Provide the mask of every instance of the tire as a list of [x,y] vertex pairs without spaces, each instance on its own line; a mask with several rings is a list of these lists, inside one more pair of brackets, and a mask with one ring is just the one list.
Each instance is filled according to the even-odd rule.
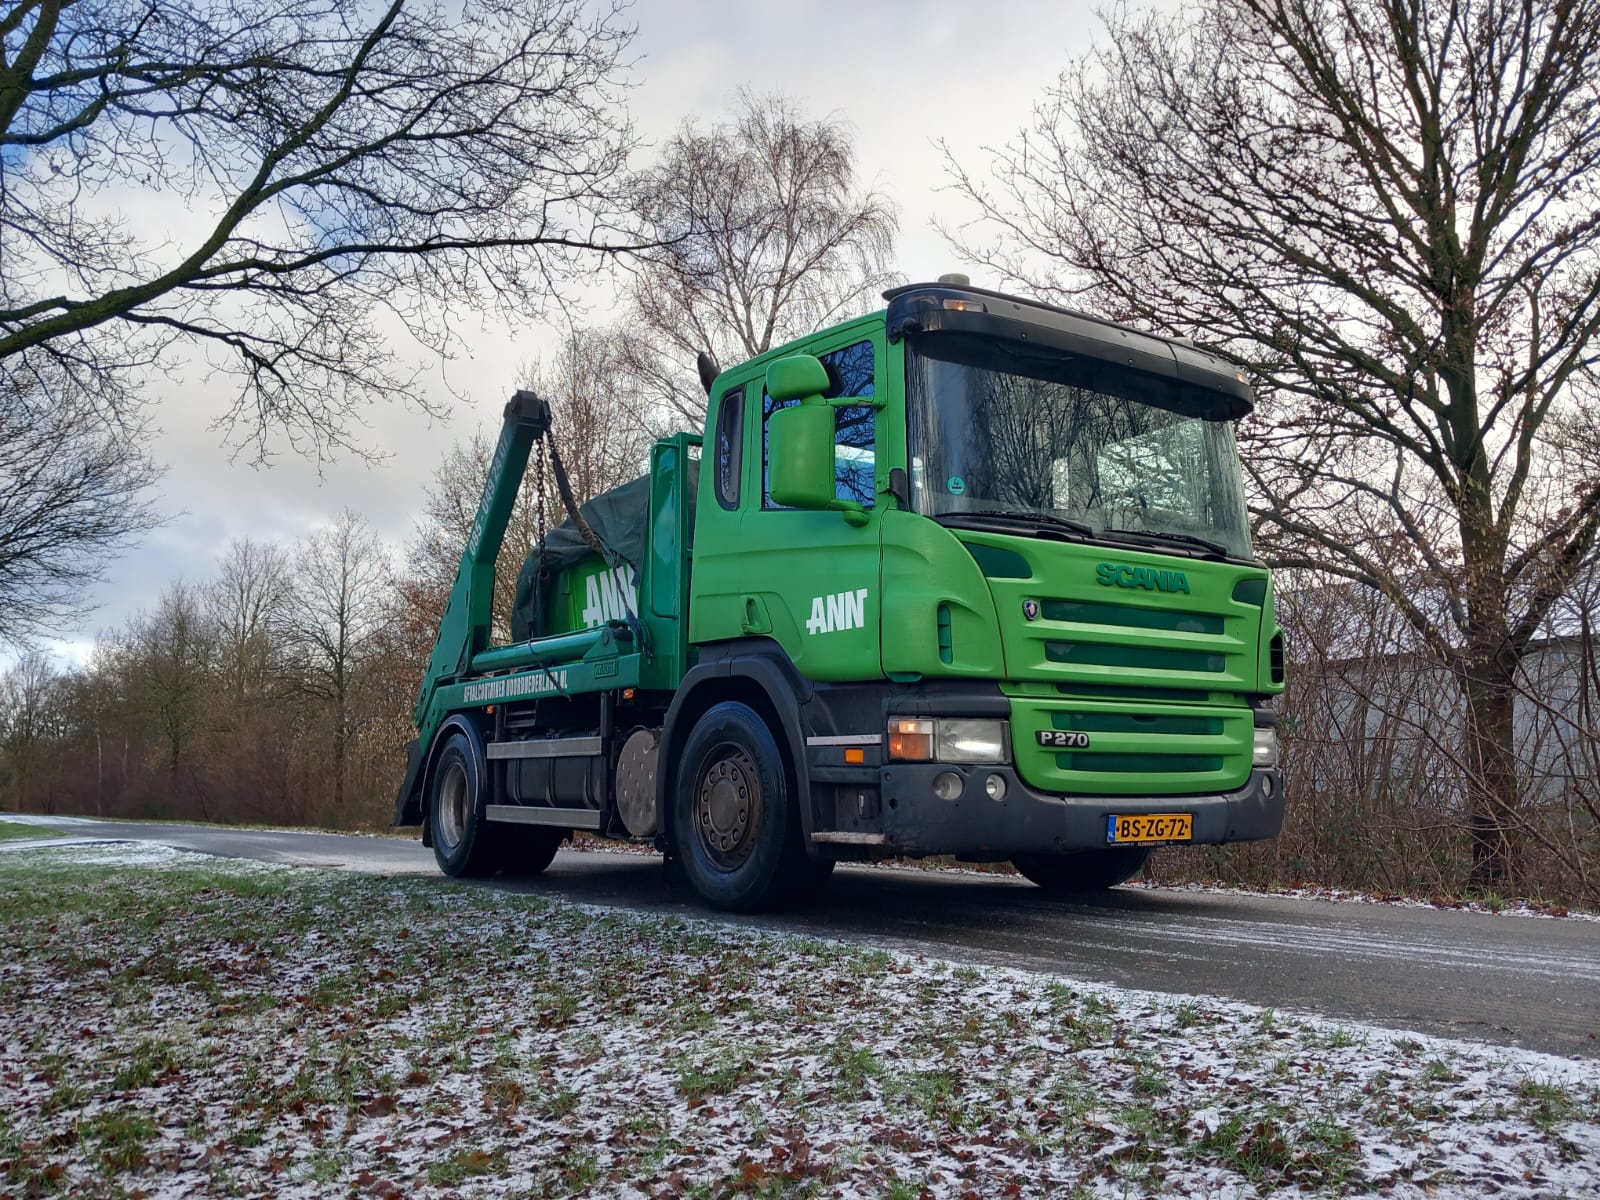
[[1059,894],[1087,893],[1105,890],[1127,881],[1142,869],[1154,851],[1149,848],[1121,847],[1061,854],[1019,855],[1012,859],[1013,864],[1020,873],[1046,891]]
[[450,877],[478,877],[490,875],[499,866],[493,846],[498,830],[491,835],[486,828],[487,778],[486,767],[467,736],[457,731],[444,742],[432,770],[428,798],[428,816],[435,858],[441,870]]
[[746,704],[729,701],[712,706],[694,726],[681,753],[673,806],[675,845],[685,874],[694,890],[712,906],[726,911],[749,912],[795,902],[820,889],[827,871],[808,859],[784,757],[763,717]]
[[542,874],[552,862],[561,844],[569,836],[569,831],[561,828],[531,825],[509,825],[495,828],[495,837],[504,869],[509,873],[529,876]]
[[812,859],[807,855],[787,880],[782,902],[787,905],[808,905],[816,901],[826,889],[836,865],[836,859]]

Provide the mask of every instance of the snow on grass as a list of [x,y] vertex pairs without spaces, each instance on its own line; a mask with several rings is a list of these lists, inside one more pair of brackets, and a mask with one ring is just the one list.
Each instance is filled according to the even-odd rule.
[[71,847],[0,857],[0,1194],[99,1196],[791,1196],[1594,1196],[1600,1176],[1600,1064],[1297,1018],[1232,1003],[1158,996],[672,917],[605,910],[423,878],[384,878],[206,859],[153,847]]

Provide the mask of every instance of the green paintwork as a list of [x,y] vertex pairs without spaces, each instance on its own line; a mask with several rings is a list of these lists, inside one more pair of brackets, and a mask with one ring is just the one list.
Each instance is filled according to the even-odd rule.
[[1025,579],[1031,577],[1031,567],[1024,557],[1008,549],[973,541],[963,543],[974,558],[985,576],[990,577]]
[[[692,574],[693,598],[688,607],[688,639],[693,644],[703,644],[748,633],[771,633],[771,623],[753,606],[747,606],[739,587],[741,507],[725,508],[718,500],[715,480],[718,467],[713,450],[708,453],[697,510]],[[759,421],[760,385],[744,386],[751,373],[741,368],[734,380],[727,372],[716,382],[708,410],[707,430],[717,430],[723,406],[733,404],[746,407],[740,468],[734,477],[741,505],[752,494],[750,423]],[[755,443],[757,459],[755,485],[759,489],[759,441]]]
[[[903,405],[886,407],[877,417],[875,506],[858,511],[762,507],[762,393],[769,367],[800,350],[819,356],[865,340],[873,344],[874,373],[881,399],[888,376],[882,313],[845,324],[799,344],[782,347],[726,373],[716,382],[708,428],[716,428],[722,395],[731,387],[745,406],[738,510],[723,509],[710,485],[700,488],[690,610],[690,636],[698,644],[752,635],[772,637],[786,651],[804,676],[821,681],[852,681],[883,677],[879,664],[883,596],[879,514],[887,511],[884,455],[889,445],[904,453]],[[826,459],[831,480],[833,411],[845,400],[812,410],[828,421]],[[774,429],[786,414],[813,408],[805,403],[774,415]],[[884,430],[898,423],[902,432],[886,443]],[[782,434],[774,436],[773,460],[782,448]]]
[[[903,345],[888,342],[881,311],[811,336],[727,370],[713,384],[706,429],[716,431],[724,404],[742,405],[735,498],[721,503],[711,454],[697,496],[689,486],[688,465],[701,440],[687,433],[657,444],[653,453],[649,537],[636,575],[618,575],[597,558],[585,559],[553,581],[551,636],[520,646],[489,650],[486,630],[494,550],[528,451],[509,420],[481,502],[475,553],[466,554],[416,714],[425,746],[447,713],[522,697],[638,686],[670,694],[696,660],[697,647],[733,638],[770,637],[812,681],[995,680],[1010,699],[1013,757],[1021,777],[1042,791],[1116,796],[1206,794],[1238,788],[1249,777],[1253,731],[1250,697],[1282,691],[1270,678],[1270,646],[1279,633],[1269,573],[1255,565],[947,527],[902,509],[891,491],[891,471],[908,471]],[[872,396],[822,400],[829,376],[819,359],[869,341],[874,375]],[[872,445],[847,461],[834,447],[838,409],[854,404],[876,409]],[[872,503],[837,498],[835,474],[872,463]],[[763,465],[763,391],[793,403],[770,420],[770,475]],[[1040,730],[1073,730],[1091,738],[1088,748],[1039,747]],[[620,604],[641,628],[642,640],[619,639]],[[490,679],[465,678],[468,667],[511,670]]]
[[829,386],[827,372],[819,360],[812,354],[798,354],[777,359],[766,369],[765,380],[767,391],[776,401],[798,400],[821,395]]
[[[885,671],[903,677],[977,676],[1004,677],[1004,660],[990,582],[961,539],[987,543],[990,535],[950,530],[914,514],[889,509],[882,514],[884,622],[883,662]],[[948,627],[941,638],[941,623]],[[947,616],[940,621],[941,607]]]
[[443,682],[466,672],[474,656],[489,648],[496,559],[533,443],[542,427],[545,415],[532,393],[519,392],[505,408],[503,426],[486,478],[479,505],[414,708],[414,719],[427,746],[442,719],[436,692]]
[[601,649],[584,658],[572,662],[448,684],[439,689],[438,694],[443,710],[448,713],[517,700],[614,688],[635,687],[640,683],[640,654],[636,652],[619,654],[613,641],[608,651]]
[[[552,633],[522,643],[490,648],[487,644],[496,557],[533,440],[532,429],[509,410],[485,486],[474,526],[414,713],[422,746],[431,745],[444,720],[453,712],[483,707],[502,700],[639,686],[674,688],[687,668],[687,637],[682,616],[687,600],[687,554],[695,499],[688,465],[701,444],[698,435],[681,434],[657,443],[652,452],[651,524],[641,579],[625,564],[612,570],[597,556],[586,557],[552,581]],[[628,612],[640,619],[649,649],[635,646],[631,630],[608,624]],[[639,593],[650,601],[640,614]]]
[[1103,561],[1096,564],[1096,580],[1100,585],[1130,589],[1137,588],[1152,591],[1187,594],[1191,591],[1186,574],[1180,570],[1126,563],[1112,563]]
[[690,555],[695,535],[696,501],[692,465],[699,461],[701,441],[698,435],[681,434],[655,445],[652,453],[650,527],[640,595],[643,621],[650,637],[649,655],[640,663],[640,686],[663,690],[675,689],[693,662],[686,616],[690,605]]
[[[812,510],[828,510],[835,502],[835,411],[818,397],[773,414],[770,421],[770,484],[773,501],[784,506]],[[805,361],[816,363],[815,359],[787,359],[768,370],[770,388],[771,373],[786,362]]]
[[495,648],[473,657],[470,673],[479,674],[566,662],[581,657],[603,641],[608,632],[603,627],[564,634],[556,634],[529,641]]

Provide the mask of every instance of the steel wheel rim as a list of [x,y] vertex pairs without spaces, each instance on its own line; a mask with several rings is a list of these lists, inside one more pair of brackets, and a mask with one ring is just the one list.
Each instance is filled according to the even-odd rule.
[[460,844],[467,825],[469,801],[466,770],[461,762],[451,762],[446,768],[440,784],[440,796],[438,809],[439,827],[436,834],[441,842],[448,847],[453,848]]
[[761,823],[763,799],[754,762],[743,749],[731,744],[722,744],[708,755],[698,777],[694,799],[693,822],[697,841],[713,865],[724,871],[735,871],[749,859],[754,850]]

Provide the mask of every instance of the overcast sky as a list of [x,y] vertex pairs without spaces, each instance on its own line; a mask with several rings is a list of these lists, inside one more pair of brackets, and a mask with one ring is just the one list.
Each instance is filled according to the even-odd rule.
[[[638,29],[629,105],[637,131],[657,143],[688,117],[710,125],[724,116],[739,85],[786,92],[808,117],[836,114],[853,130],[861,179],[890,196],[900,212],[896,267],[910,281],[965,268],[930,225],[936,214],[959,214],[956,198],[939,190],[946,182],[938,141],[942,137],[968,162],[979,161],[978,147],[1013,137],[1069,58],[1087,49],[1095,22],[1088,8],[1074,3],[980,3],[928,0],[907,6],[843,0],[737,5],[720,0],[640,0],[628,15]],[[161,434],[154,452],[169,469],[158,498],[168,521],[110,567],[97,611],[83,629],[68,632],[52,647],[66,661],[81,659],[95,633],[152,604],[171,579],[205,579],[232,537],[288,541],[312,531],[346,506],[364,514],[383,538],[399,546],[411,535],[423,492],[445,448],[481,424],[497,431],[498,413],[519,369],[548,342],[541,328],[483,329],[473,323],[473,353],[447,367],[451,388],[462,395],[443,424],[398,407],[370,412],[364,443],[389,454],[382,466],[341,460],[319,478],[315,466],[286,455],[263,469],[232,461],[212,423],[228,401],[227,382],[211,383],[193,366],[178,383],[152,384]]]

